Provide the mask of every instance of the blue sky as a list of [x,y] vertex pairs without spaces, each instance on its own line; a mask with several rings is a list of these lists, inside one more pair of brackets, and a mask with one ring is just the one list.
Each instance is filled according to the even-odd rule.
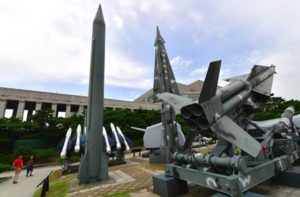
[[274,81],[273,91],[276,96],[281,96],[287,99],[300,99],[300,94],[296,91],[298,88],[300,68],[299,64],[300,40],[300,13],[298,9],[300,5],[299,1],[271,1],[247,0],[243,1],[191,0],[182,1],[178,0],[105,0],[101,1],[89,0],[31,0],[23,1],[12,0],[0,3],[0,64],[2,72],[0,74],[0,86],[16,88],[55,92],[79,95],[87,95],[90,60],[92,22],[99,4],[101,2],[106,23],[106,57],[105,80],[105,98],[132,100],[152,87],[154,59],[154,43],[157,24],[166,42],[166,47],[177,81],[183,83],[190,83],[198,79],[203,79],[210,61],[222,59],[221,78],[248,73],[254,64],[267,65],[276,64],[277,74]]

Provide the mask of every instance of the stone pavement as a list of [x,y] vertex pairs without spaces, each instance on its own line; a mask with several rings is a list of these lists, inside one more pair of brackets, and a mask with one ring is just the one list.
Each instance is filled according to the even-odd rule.
[[[98,196],[105,196],[118,193],[128,194],[133,197],[157,197],[158,195],[153,193],[152,180],[152,175],[163,173],[163,165],[155,164],[149,164],[148,160],[137,157],[132,159],[130,155],[126,155],[129,160],[126,165],[115,166],[109,168],[109,174],[111,178],[108,184],[85,186],[78,186],[72,189],[72,182],[70,183],[68,196],[91,196],[89,197]],[[60,166],[53,166],[49,167],[38,168],[34,170],[34,177],[25,177],[25,171],[23,170],[18,184],[12,184],[12,180],[10,179],[0,184],[0,197],[19,197],[17,196],[27,197],[32,196],[35,190],[36,185],[49,174],[51,170],[61,169]],[[250,190],[252,191],[266,196],[277,197],[281,196],[286,197],[290,196],[293,197],[300,196],[300,188],[295,188],[271,184],[262,184]],[[210,196],[216,193],[214,191],[197,185],[192,183],[188,183],[189,193],[182,195],[183,197],[204,196]],[[0,173],[0,177],[12,176],[13,172]],[[73,179],[76,183],[76,178]]]
[[[155,174],[164,172],[161,170],[148,170],[144,168],[144,164],[148,163],[147,161],[136,159],[130,159],[136,164],[131,164],[130,160],[128,165],[124,165],[112,167],[109,169],[110,175],[115,181],[114,183],[97,186],[73,192],[68,194],[68,196],[77,196],[81,197],[88,196],[105,196],[110,195],[116,193],[130,192],[134,192],[152,187],[152,176]],[[120,178],[116,177],[117,175],[121,177],[121,180],[127,177],[124,181],[120,181],[119,182]],[[153,197],[158,195],[151,194]],[[140,194],[136,196],[141,196]]]
[[[34,176],[28,177],[24,176],[26,175],[26,169],[22,171],[19,178],[19,182],[17,184],[13,184],[11,179],[9,179],[5,181],[0,184],[0,197],[32,197],[36,189],[36,186],[53,170],[61,169],[61,167],[59,166],[48,166],[50,167],[35,168],[33,172]],[[13,176],[14,173],[15,172],[12,171],[8,172],[2,173],[1,172],[0,177],[8,177]]]
[[[128,177],[128,181],[122,182],[115,181],[114,183],[110,184],[103,185],[81,190],[74,192],[68,194],[68,196],[76,197],[87,196],[91,197],[96,196],[106,196],[119,193],[120,194],[126,193],[133,197],[157,197],[158,195],[153,193],[152,180],[152,175],[164,172],[161,170],[156,170],[145,168],[145,164],[146,165],[150,166],[154,164],[147,164],[147,161],[140,159],[136,158],[130,160],[134,160],[137,164],[133,165],[124,165],[110,168],[110,176],[113,173],[120,174],[120,171],[123,177]],[[295,197],[300,196],[300,188],[294,188],[285,186],[270,184],[261,184],[251,190],[253,192],[259,193],[259,194],[272,197]],[[192,183],[188,183],[189,193],[182,195],[182,197],[191,197],[198,196],[209,197],[216,193],[216,191],[203,187],[197,185]]]
[[[257,186],[250,190],[252,192],[268,197],[299,197],[300,195],[300,188],[296,188],[278,185],[264,183]],[[184,197],[191,197],[198,196],[205,197],[209,197],[216,193],[215,191],[207,188],[196,185],[196,184],[191,183],[188,185],[189,193],[181,196]]]

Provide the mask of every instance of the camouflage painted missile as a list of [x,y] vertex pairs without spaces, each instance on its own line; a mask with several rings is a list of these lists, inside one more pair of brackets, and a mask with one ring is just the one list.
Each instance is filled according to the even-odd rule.
[[[180,94],[170,62],[167,53],[166,49],[164,45],[165,42],[161,35],[158,27],[157,27],[155,43],[154,42],[155,50],[155,54],[154,77],[154,82],[153,87],[154,101],[158,100],[156,96],[159,93],[167,92],[178,95]],[[165,147],[163,147],[160,149],[166,163],[169,163],[171,158],[171,153],[175,151],[178,145],[178,141],[176,141],[177,131],[176,124],[169,124],[176,121],[175,112],[172,106],[167,103],[163,102],[161,107],[161,111],[162,123],[164,128],[163,135]]]

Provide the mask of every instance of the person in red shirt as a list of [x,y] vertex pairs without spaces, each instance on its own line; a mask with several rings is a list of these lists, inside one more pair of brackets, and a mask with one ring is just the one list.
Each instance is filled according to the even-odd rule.
[[13,165],[13,166],[15,170],[15,175],[13,181],[14,184],[19,182],[16,181],[18,181],[19,175],[23,166],[23,162],[21,154],[19,157],[14,160]]

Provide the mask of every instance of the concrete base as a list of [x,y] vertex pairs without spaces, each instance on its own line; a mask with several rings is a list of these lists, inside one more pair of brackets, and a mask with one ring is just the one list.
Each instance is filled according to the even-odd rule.
[[272,178],[272,182],[276,183],[277,184],[289,186],[294,187],[300,187],[300,167],[298,164],[297,166],[293,166],[293,167],[283,172],[282,172],[276,176]]
[[165,176],[165,174],[161,174],[153,176],[153,192],[158,194],[163,197],[172,197],[180,195],[188,192],[187,182],[183,180],[178,179],[173,177]]
[[152,163],[166,163],[166,155],[164,153],[164,149],[163,147],[159,149],[154,149],[150,150],[149,155],[149,162]]
[[[250,192],[246,192],[242,195],[245,197],[266,197],[263,195],[258,194],[256,193]],[[230,196],[222,193],[218,193],[216,194],[215,194],[212,196],[210,197],[228,197]]]
[[79,166],[80,165],[69,165],[67,169],[63,169],[62,174],[63,175],[71,174],[76,173],[78,172]]
[[165,156],[164,155],[160,155],[152,154],[150,152],[149,157],[149,163],[154,164],[152,163],[157,163],[155,164],[160,163],[166,163]]
[[111,166],[121,165],[126,164],[126,161],[122,160],[109,160],[109,161],[108,165]]

